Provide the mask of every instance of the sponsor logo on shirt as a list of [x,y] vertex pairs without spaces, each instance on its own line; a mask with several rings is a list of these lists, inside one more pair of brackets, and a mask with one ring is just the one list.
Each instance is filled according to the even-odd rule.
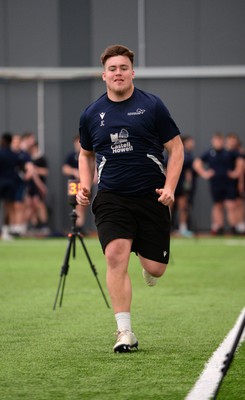
[[104,126],[104,121],[105,123],[104,118],[106,113],[104,112],[102,112],[98,115],[100,115],[101,121],[100,126]]
[[128,131],[127,130],[123,128],[119,133],[111,133],[110,136],[112,144],[111,146],[112,152],[113,153],[124,153],[128,152],[133,151],[133,147],[128,139],[129,135]]
[[138,108],[137,109],[137,110],[133,112],[129,112],[126,114],[130,116],[135,115],[140,115],[144,114],[145,110]]

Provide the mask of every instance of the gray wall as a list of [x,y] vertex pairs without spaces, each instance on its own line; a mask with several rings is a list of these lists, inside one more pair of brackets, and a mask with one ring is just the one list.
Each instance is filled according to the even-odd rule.
[[[137,67],[139,54],[138,47],[138,0],[115,1],[109,0],[0,0],[0,66],[52,66],[99,66],[99,55],[108,44],[122,43],[135,50]],[[145,34],[146,66],[236,65],[245,64],[245,50],[244,46],[245,28],[245,0],[145,0]],[[135,85],[159,95],[167,105],[182,132],[193,136],[196,141],[196,155],[209,145],[211,135],[218,130],[227,133],[234,130],[244,139],[244,124],[245,82],[243,78],[224,79],[214,79],[135,80]],[[77,133],[80,111],[105,90],[103,82],[98,80],[89,81],[55,82],[45,83],[45,150],[50,166],[49,189],[49,199],[52,210],[52,225],[57,229],[62,229],[69,224],[66,201],[65,180],[61,173],[61,165],[65,156],[72,148],[72,138]],[[18,82],[0,81],[0,132],[8,130],[20,133],[27,130],[37,131],[37,99],[35,82]],[[209,229],[210,201],[207,183],[199,180],[196,199],[195,216],[199,229]]]

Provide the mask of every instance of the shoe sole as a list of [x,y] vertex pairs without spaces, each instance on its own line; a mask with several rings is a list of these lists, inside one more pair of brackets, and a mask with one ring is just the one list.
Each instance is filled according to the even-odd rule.
[[135,348],[138,350],[138,340],[136,343],[131,346],[129,345],[124,344],[118,345],[115,349],[114,347],[114,352],[117,353],[127,353],[131,352],[132,349]]

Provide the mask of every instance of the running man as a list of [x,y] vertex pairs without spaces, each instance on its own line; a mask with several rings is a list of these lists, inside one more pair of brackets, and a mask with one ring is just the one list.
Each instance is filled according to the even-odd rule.
[[[107,91],[82,113],[80,121],[80,135],[81,149],[79,157],[79,166],[81,189],[77,196],[77,203],[85,207],[90,204],[90,196],[96,160],[98,175],[98,191],[92,206],[99,237],[107,265],[107,284],[117,324],[117,338],[114,348],[114,352],[127,352],[138,345],[138,341],[132,330],[130,313],[132,297],[132,288],[128,270],[130,255],[132,251],[137,254],[143,269],[144,279],[149,286],[154,286],[165,271],[169,260],[170,232],[171,225],[169,207],[174,203],[174,194],[183,164],[183,147],[179,130],[162,101],[156,96],[140,90],[133,85],[134,73],[133,67],[134,53],[123,45],[114,45],[107,48],[101,56],[101,61],[104,68],[102,75]],[[167,171],[163,167],[163,148],[168,152]]]

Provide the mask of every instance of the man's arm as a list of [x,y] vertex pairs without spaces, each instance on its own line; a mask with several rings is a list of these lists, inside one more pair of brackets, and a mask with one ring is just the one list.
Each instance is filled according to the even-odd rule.
[[209,179],[215,175],[215,172],[211,169],[205,169],[204,164],[201,158],[196,158],[193,163],[193,168],[198,174],[199,175],[204,179],[208,180]]
[[162,203],[166,206],[171,206],[174,201],[174,194],[179,178],[180,174],[182,170],[184,159],[184,150],[182,141],[179,135],[171,140],[164,144],[164,146],[168,153],[168,161],[166,175],[166,179],[164,187],[156,190],[156,192],[159,196],[158,201]]
[[81,150],[79,156],[79,173],[81,189],[78,193],[76,199],[78,204],[85,206],[89,205],[90,203],[91,187],[92,187],[95,169],[95,155],[93,151],[88,151],[81,148]]
[[243,175],[244,161],[242,157],[238,157],[235,162],[235,166],[233,170],[229,171],[228,172],[228,176],[233,179],[238,179]]
[[79,173],[78,169],[74,168],[67,164],[64,164],[62,167],[62,173],[67,176],[73,176],[77,178],[79,178]]
[[24,166],[25,168],[25,180],[27,180],[27,181],[32,179],[36,185],[41,195],[45,196],[47,193],[47,187],[43,182],[39,176],[36,172],[35,167],[33,163],[28,161],[29,162],[26,162]]

